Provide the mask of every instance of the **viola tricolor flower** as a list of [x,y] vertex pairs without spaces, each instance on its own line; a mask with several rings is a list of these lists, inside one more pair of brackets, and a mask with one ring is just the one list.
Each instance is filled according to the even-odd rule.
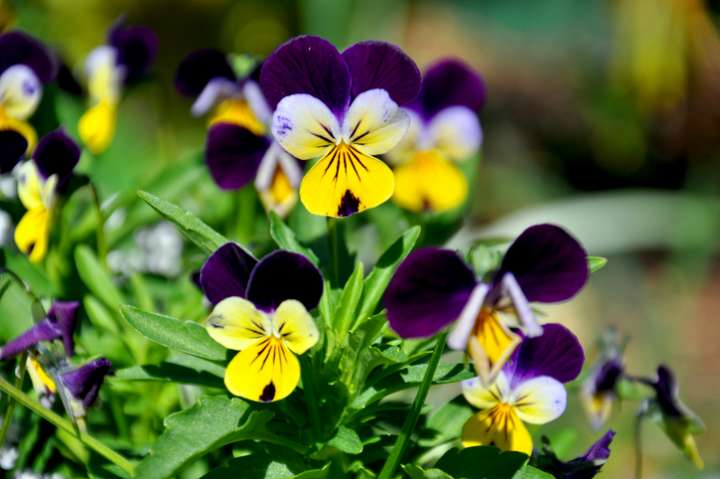
[[466,422],[463,428],[461,439],[464,446],[494,445],[501,449],[517,451],[530,455],[533,448],[532,439],[524,423],[543,424],[554,420],[564,412],[568,395],[563,384],[576,378],[583,366],[584,354],[578,339],[567,329],[560,324],[548,324],[543,327],[543,335],[533,338],[525,338],[504,366],[492,384],[488,385],[478,377],[462,382],[463,394],[467,401],[481,410]]
[[431,247],[418,249],[409,255],[398,268],[385,293],[384,301],[391,327],[403,338],[429,337],[455,321],[455,326],[448,338],[449,347],[459,350],[468,350],[483,381],[490,384],[521,340],[521,335],[510,328],[519,325],[525,335],[532,337],[540,335],[542,331],[530,306],[531,302],[551,303],[570,299],[584,286],[589,274],[585,251],[577,241],[560,227],[548,224],[541,224],[526,229],[509,247],[498,270],[487,279],[478,279],[473,271],[454,251]]
[[444,59],[430,66],[425,73],[418,98],[408,108],[411,120],[408,132],[398,146],[388,153],[388,158],[397,165],[395,169],[395,189],[394,200],[401,206],[415,212],[426,211],[441,212],[455,208],[462,204],[467,196],[468,186],[465,176],[453,163],[465,160],[478,152],[482,142],[482,131],[477,115],[485,102],[485,85],[479,74],[462,62],[454,59]]
[[192,107],[192,112],[196,117],[211,113],[206,146],[206,161],[210,172],[217,185],[224,190],[236,190],[253,181],[265,208],[283,216],[287,215],[297,202],[297,191],[302,175],[302,170],[297,160],[284,151],[273,139],[269,132],[272,113],[259,86],[259,65],[248,76],[238,76],[223,52],[213,49],[204,49],[193,52],[184,59],[178,68],[175,79],[176,89],[182,94],[196,99]]
[[45,318],[17,337],[0,348],[0,360],[6,360],[16,356],[43,341],[61,340],[67,356],[72,356],[74,352],[73,334],[76,323],[79,303],[74,301],[56,301],[52,305]]
[[114,137],[118,104],[120,100],[123,87],[141,78],[147,71],[156,55],[158,40],[156,35],[150,28],[139,26],[127,26],[121,21],[113,26],[108,34],[107,43],[94,49],[87,57],[84,70],[91,107],[82,115],[78,125],[78,131],[83,142],[93,154],[98,154],[106,150]]
[[37,262],[43,259],[47,251],[49,234],[58,198],[65,190],[80,157],[80,150],[76,143],[61,130],[57,130],[44,136],[39,142],[31,161],[27,161],[19,167],[18,186],[18,196],[27,210],[15,230],[15,243],[22,252],[28,255],[31,261]]
[[533,457],[533,465],[559,479],[591,479],[597,475],[610,457],[610,446],[615,435],[614,431],[610,430],[602,436],[582,455],[569,461],[562,461],[556,456],[554,452],[544,445],[541,453]]
[[96,400],[105,378],[111,371],[112,367],[112,363],[106,358],[99,358],[90,361],[83,365],[78,367],[72,367],[62,371],[58,371],[57,377],[61,385],[60,392],[66,409],[71,417],[75,420],[83,418],[90,407]]
[[612,408],[612,404],[617,398],[616,388],[619,381],[623,377],[624,367],[619,357],[611,357],[603,360],[593,367],[589,376],[583,383],[581,390],[581,396],[582,402],[589,417],[591,424],[594,429],[599,429],[609,418]]
[[303,36],[292,39],[279,47],[263,64],[260,77],[262,89],[274,114],[272,121],[272,135],[288,153],[301,160],[319,159],[305,175],[300,186],[300,199],[309,212],[322,216],[343,217],[380,205],[392,196],[394,189],[394,177],[391,169],[375,156],[386,153],[398,144],[408,129],[409,115],[400,107],[414,101],[420,86],[420,73],[414,62],[396,46],[382,42],[368,41],[355,44],[341,54],[332,44],[318,37]]
[[240,351],[229,363],[225,373],[225,385],[232,394],[254,401],[273,402],[287,397],[300,382],[300,365],[296,355],[301,355],[317,343],[320,334],[309,312],[317,305],[323,292],[323,280],[320,271],[304,256],[284,250],[279,250],[269,254],[259,261],[235,243],[227,243],[212,254],[200,270],[199,282],[206,296],[215,307],[206,321],[206,329],[211,337],[226,348]]
[[56,64],[50,53],[39,41],[24,33],[17,31],[0,34],[0,173],[7,173],[19,162],[25,153],[31,153],[37,141],[37,135],[34,129],[27,121],[36,110],[42,98],[43,86],[53,80],[56,74]]

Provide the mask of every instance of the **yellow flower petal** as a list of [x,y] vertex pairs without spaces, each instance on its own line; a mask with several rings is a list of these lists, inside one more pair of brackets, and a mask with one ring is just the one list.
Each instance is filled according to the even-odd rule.
[[15,230],[14,239],[19,250],[28,255],[31,262],[39,262],[45,257],[48,245],[48,239],[51,217],[51,211],[42,206],[27,211],[18,224]]
[[464,447],[468,447],[484,445],[493,445],[501,449],[521,452],[530,455],[532,451],[532,439],[527,429],[517,415],[512,406],[505,404],[500,404],[492,408],[482,411],[473,416],[465,423],[461,436],[461,440]]
[[234,98],[222,101],[216,108],[214,113],[209,122],[209,126],[219,123],[232,123],[246,128],[257,135],[264,135],[266,131],[265,125],[257,118],[246,100]]
[[477,372],[485,384],[492,382],[521,340],[520,336],[512,332],[500,319],[497,313],[488,308],[483,308],[477,318],[474,331],[469,341],[468,352],[473,360]]
[[80,137],[83,142],[93,154],[98,154],[104,152],[109,146],[114,136],[116,124],[117,108],[117,104],[109,99],[103,99],[90,108],[83,114],[78,123],[78,129]]
[[505,374],[501,372],[496,379],[488,386],[478,377],[463,381],[462,386],[463,395],[468,402],[479,409],[489,409],[509,399],[510,391],[509,383]]
[[383,203],[392,196],[394,188],[394,178],[392,170],[382,161],[370,156],[364,155],[352,146],[343,143],[336,146],[307,172],[301,183],[300,192],[301,201],[310,212],[317,215],[333,217],[343,217],[375,207]]
[[225,385],[231,393],[245,399],[262,402],[272,402],[280,400],[290,395],[300,381],[300,367],[298,359],[278,337],[267,337],[237,354],[227,367],[225,375]]
[[257,310],[251,302],[239,297],[231,297],[223,300],[216,305],[206,322],[206,329],[211,338],[225,347],[234,350],[242,350],[255,344],[272,334],[272,324],[268,316]]
[[265,209],[276,212],[279,216],[286,216],[294,206],[296,204],[298,195],[295,189],[292,185],[289,178],[280,165],[278,165],[275,170],[269,188],[265,190],[260,190],[260,197]]
[[34,149],[37,143],[37,134],[34,128],[28,123],[9,116],[0,106],[0,130],[14,130],[21,134],[27,141],[28,145],[26,153],[31,153]]
[[273,321],[274,335],[282,339],[287,347],[293,352],[299,355],[302,354],[316,344],[319,338],[319,333],[314,321],[302,303],[296,300],[285,300],[279,305],[274,314]]
[[44,369],[38,360],[28,355],[26,363],[27,370],[34,388],[39,395],[43,395],[55,394],[57,391],[57,387],[54,381]]
[[396,168],[395,173],[396,183],[394,199],[397,204],[406,209],[417,212],[428,210],[439,212],[450,210],[459,206],[466,200],[468,189],[467,180],[463,174],[457,167],[435,150],[419,152],[408,162]]

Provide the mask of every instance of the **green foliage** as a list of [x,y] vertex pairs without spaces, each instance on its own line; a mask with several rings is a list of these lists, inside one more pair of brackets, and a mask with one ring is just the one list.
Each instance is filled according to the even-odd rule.
[[589,268],[591,273],[594,273],[606,266],[608,259],[600,256],[588,256],[587,259]]

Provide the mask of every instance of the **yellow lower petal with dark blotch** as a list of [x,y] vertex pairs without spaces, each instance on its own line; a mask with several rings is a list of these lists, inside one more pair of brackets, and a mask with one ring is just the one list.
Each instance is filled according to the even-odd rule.
[[30,261],[35,262],[40,262],[45,256],[47,252],[51,218],[51,211],[42,205],[38,207],[28,210],[17,225],[14,236],[15,242],[20,251],[29,256]]
[[474,363],[477,373],[486,384],[492,383],[517,346],[521,341],[521,337],[509,329],[493,309],[484,306],[478,316],[468,346],[468,351]]
[[502,403],[489,409],[481,411],[473,416],[464,424],[461,436],[461,440],[464,447],[469,447],[485,445],[492,445],[504,450],[521,452],[530,455],[533,447],[532,439],[527,429],[511,405]]
[[26,150],[26,154],[29,155],[33,152],[37,142],[37,134],[34,128],[28,123],[24,121],[16,119],[6,114],[6,112],[0,107],[0,130],[14,130],[21,134],[26,140],[28,145]]
[[219,123],[232,123],[242,127],[246,128],[256,135],[264,135],[266,132],[266,126],[258,119],[247,101],[243,99],[228,99],[219,103],[209,121],[209,126]]
[[417,152],[409,162],[401,165],[395,169],[395,179],[396,183],[394,197],[394,201],[403,208],[416,212],[428,211],[439,212],[447,211],[458,207],[463,204],[467,196],[468,188],[467,180],[461,171],[450,161],[436,150]]
[[79,135],[82,141],[93,154],[99,154],[107,150],[114,137],[117,117],[117,105],[113,100],[106,99],[98,102],[86,111],[79,120],[78,127]]
[[364,154],[350,144],[340,143],[334,147],[305,174],[300,187],[300,197],[303,204],[311,214],[330,217],[345,217],[378,206],[388,200],[393,194],[395,182],[392,170],[381,160]]
[[238,353],[229,364],[225,373],[225,385],[232,394],[249,400],[267,403],[280,400],[288,396],[297,387],[300,377],[300,367],[298,359],[283,342],[280,338],[269,336]]

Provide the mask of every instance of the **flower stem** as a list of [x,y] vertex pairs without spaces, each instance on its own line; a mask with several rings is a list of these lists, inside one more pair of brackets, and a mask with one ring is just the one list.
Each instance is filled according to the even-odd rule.
[[115,451],[111,449],[92,436],[85,432],[78,432],[69,421],[61,417],[53,411],[45,408],[28,396],[22,391],[11,384],[0,376],[0,389],[21,405],[29,409],[60,429],[72,435],[76,435],[81,442],[88,447],[132,476],[134,466],[128,460]]
[[416,425],[424,404],[431,385],[433,377],[438,365],[444,349],[447,333],[443,333],[438,336],[435,344],[435,348],[430,359],[422,381],[418,388],[417,392],[409,413],[405,420],[401,431],[377,479],[390,479],[399,465],[406,450],[413,431]]
[[327,218],[327,227],[331,259],[331,269],[333,286],[338,287],[340,286],[339,262],[339,227],[338,220],[334,218]]

